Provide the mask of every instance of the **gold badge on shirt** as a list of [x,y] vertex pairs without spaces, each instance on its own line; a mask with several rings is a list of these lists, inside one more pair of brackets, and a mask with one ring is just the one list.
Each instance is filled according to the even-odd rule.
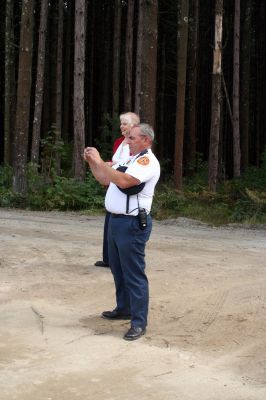
[[138,159],[137,160],[138,163],[144,166],[148,165],[150,161],[148,157],[144,156]]

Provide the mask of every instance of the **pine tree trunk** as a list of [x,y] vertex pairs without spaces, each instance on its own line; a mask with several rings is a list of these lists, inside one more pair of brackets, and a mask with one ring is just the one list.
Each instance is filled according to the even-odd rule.
[[33,22],[34,0],[24,0],[22,3],[21,24],[20,37],[19,62],[16,111],[14,147],[15,147],[14,160],[13,190],[23,195],[25,195],[27,191],[27,181],[26,177],[27,157],[29,130],[30,99],[31,91],[32,50],[33,36]]
[[242,68],[241,79],[241,112],[240,110],[241,118],[241,162],[242,168],[245,172],[249,164],[249,143],[250,121],[250,74],[251,52],[251,44],[252,40],[251,27],[251,0],[247,0],[245,7],[243,26],[242,45],[242,60],[241,64]]
[[160,78],[158,82],[157,95],[160,100],[158,103],[157,126],[157,132],[159,133],[158,142],[158,149],[156,145],[156,152],[160,157],[160,159],[167,158],[165,150],[168,137],[162,133],[164,133],[165,119],[166,115],[165,114],[165,99],[167,94],[166,91],[166,81],[167,77],[166,68],[166,42],[165,37],[161,40],[160,53],[158,56],[160,60],[160,68],[159,75],[160,73]]
[[179,191],[182,187],[183,165],[183,147],[184,135],[185,115],[186,93],[186,82],[187,60],[188,29],[189,11],[189,2],[185,0],[182,0],[180,6],[180,11],[178,21],[178,41],[177,64],[177,93],[176,116],[175,150],[174,151],[174,182],[175,186]]
[[[56,128],[55,133],[56,145],[61,141],[62,131],[62,74],[63,52],[63,32],[64,10],[64,0],[58,0],[58,25],[57,48],[57,61],[56,84]],[[61,174],[61,155],[58,150],[55,157],[55,166],[56,174],[59,175]]]
[[256,72],[257,77],[256,80],[256,93],[255,91],[256,101],[255,124],[256,128],[255,139],[255,162],[258,167],[261,165],[261,158],[262,152],[265,152],[266,146],[266,122],[265,113],[266,105],[265,107],[266,99],[266,83],[265,60],[265,50],[266,46],[265,29],[265,23],[266,7],[265,2],[260,2],[258,9],[259,18],[258,23],[256,46],[257,61]]
[[196,101],[197,91],[197,83],[198,75],[197,77],[198,57],[198,41],[199,19],[199,0],[192,0],[191,11],[191,23],[189,44],[188,55],[188,101],[187,136],[188,136],[186,152],[186,160],[190,167],[190,172],[194,172],[195,163],[196,157],[196,149],[197,127],[197,107]]
[[111,13],[111,5],[108,1],[105,6],[104,15],[103,25],[102,30],[103,28],[103,41],[102,62],[100,63],[101,75],[101,83],[100,81],[101,89],[100,87],[101,93],[100,108],[101,120],[102,124],[104,119],[104,114],[109,113],[110,109],[110,96],[111,84],[112,76],[110,67],[112,63],[112,42]]
[[233,81],[233,119],[234,123],[233,136],[233,147],[234,169],[234,177],[240,177],[240,160],[241,156],[240,145],[240,140],[239,117],[239,63],[240,41],[240,0],[235,0],[235,12],[234,17],[235,21],[234,26],[234,58]]
[[72,85],[70,85],[72,75],[73,75],[72,67],[73,59],[71,49],[72,51],[72,34],[73,36],[72,27],[73,23],[72,22],[72,1],[68,1],[66,13],[67,13],[66,17],[65,40],[64,66],[64,84],[63,82],[64,88],[63,108],[62,125],[62,136],[64,143],[68,143],[69,139],[70,123],[70,101]]
[[217,188],[218,166],[219,135],[220,128],[221,108],[221,103],[222,99],[221,88],[222,60],[222,39],[223,17],[223,0],[216,0],[215,25],[215,34],[214,57],[213,64],[212,87],[212,102],[211,121],[210,144],[209,148],[208,183],[210,191],[215,192]]
[[156,90],[157,74],[157,40],[158,6],[157,0],[140,0],[139,7],[139,12],[137,54],[137,68],[135,100],[135,111],[140,115],[141,119],[152,125],[154,128],[155,124]]
[[94,60],[95,40],[95,36],[94,34],[96,22],[95,21],[95,7],[91,6],[90,11],[90,21],[88,25],[88,31],[87,35],[89,43],[88,60],[88,72],[87,77],[88,75],[87,96],[87,129],[88,135],[87,142],[90,147],[93,143],[93,122],[95,107],[94,100],[94,81],[95,77]]
[[55,135],[57,112],[57,52],[58,30],[58,0],[50,2],[49,28],[49,80],[49,109],[50,113],[49,118],[49,128]]
[[31,154],[31,160],[36,166],[39,162],[39,154],[41,131],[43,100],[44,78],[45,65],[46,43],[47,22],[49,5],[49,0],[43,0],[41,7],[40,23],[39,32],[38,54],[37,69],[37,73],[35,95],[34,120],[33,121],[32,145]]
[[85,0],[76,0],[75,7],[75,43],[74,66],[74,158],[73,162],[74,166],[74,176],[76,180],[81,181],[85,179],[85,164],[83,158],[83,152],[85,145],[85,127],[84,92],[85,65],[86,19],[86,4]]
[[15,110],[15,67],[14,36],[14,21],[13,23],[14,1],[12,0],[6,0],[6,12],[5,35],[5,100],[4,127],[4,160],[5,164],[10,165],[12,164],[12,153],[11,146],[14,126],[13,121]]
[[137,40],[137,47],[136,60],[135,83],[134,110],[139,116],[140,114],[140,101],[142,82],[142,70],[143,48],[143,37],[144,25],[143,27],[144,21],[144,17],[143,15],[144,11],[142,5],[142,0],[139,0],[138,9],[138,17]]
[[121,36],[121,0],[115,0],[115,7],[114,14],[115,12],[114,23],[114,28],[113,51],[113,98],[112,111],[113,117],[119,114],[119,107],[120,85],[120,58]]
[[127,5],[127,22],[126,29],[125,62],[125,86],[124,105],[125,103],[124,109],[127,111],[132,110],[132,85],[133,73],[132,75],[133,67],[133,30],[134,8],[134,4],[135,0],[128,0]]

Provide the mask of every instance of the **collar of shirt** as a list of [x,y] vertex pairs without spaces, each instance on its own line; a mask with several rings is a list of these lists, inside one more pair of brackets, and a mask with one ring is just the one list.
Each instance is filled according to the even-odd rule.
[[134,163],[136,159],[143,155],[148,154],[150,151],[150,149],[146,149],[134,156],[130,156],[128,160],[121,165],[126,166],[128,166]]

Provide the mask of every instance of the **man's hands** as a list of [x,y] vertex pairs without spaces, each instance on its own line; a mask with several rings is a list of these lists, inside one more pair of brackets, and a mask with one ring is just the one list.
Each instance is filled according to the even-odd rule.
[[84,149],[84,154],[83,156],[85,161],[86,161],[90,164],[92,163],[98,165],[102,163],[100,162],[103,162],[97,149],[93,147],[88,147]]
[[121,172],[114,169],[109,165],[105,162],[101,158],[99,153],[96,148],[92,147],[88,147],[84,149],[84,160],[89,164],[91,171],[96,179],[102,184],[106,186],[112,182],[118,186],[124,189],[133,186],[137,185],[141,182],[132,176],[126,173]]
[[100,155],[97,149],[93,147],[88,147],[84,149],[84,151],[83,156],[85,161],[89,164],[91,171],[96,179],[102,184],[106,186],[110,184],[110,180],[107,173],[106,175],[106,168],[111,169],[110,166],[105,163],[100,156]]

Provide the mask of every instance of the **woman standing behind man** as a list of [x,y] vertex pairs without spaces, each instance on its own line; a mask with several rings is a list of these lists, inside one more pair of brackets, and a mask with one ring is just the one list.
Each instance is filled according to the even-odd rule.
[[[127,138],[133,126],[139,124],[140,120],[138,115],[132,112],[128,112],[120,115],[120,123],[121,137],[114,141],[112,162],[109,162],[110,166],[115,164],[124,162],[130,157],[130,153],[129,146],[127,142]],[[107,212],[105,217],[103,239],[103,259],[99,261],[96,261],[94,265],[100,267],[104,267],[109,268],[108,247],[107,234],[108,230],[108,226],[110,214]]]

